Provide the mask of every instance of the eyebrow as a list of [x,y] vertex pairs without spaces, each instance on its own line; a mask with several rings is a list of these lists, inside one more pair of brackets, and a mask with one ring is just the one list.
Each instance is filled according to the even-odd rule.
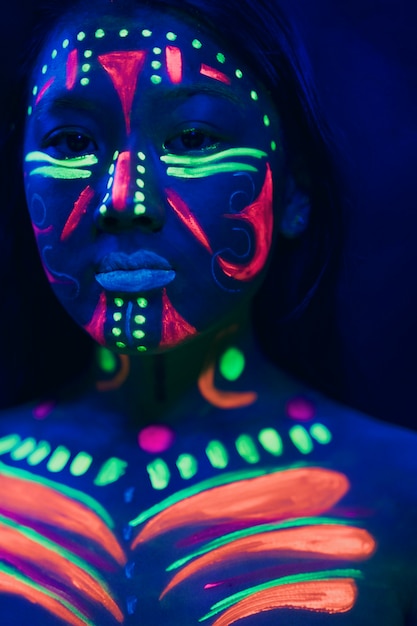
[[[242,105],[241,99],[231,88],[219,83],[210,84],[201,81],[190,85],[166,86],[155,87],[155,90],[159,90],[160,97],[165,101],[184,100],[197,95],[206,95],[221,98],[235,105]],[[89,113],[94,113],[99,105],[98,101],[92,101],[91,98],[80,97],[76,95],[64,92],[51,100],[46,97],[40,101],[33,111],[38,119],[43,117],[52,111],[66,110],[69,108],[74,108]]]
[[63,95],[56,97],[52,100],[50,100],[46,97],[39,102],[34,109],[34,112],[40,116],[54,109],[66,109],[74,107],[74,106],[80,110],[88,112],[93,112],[97,107],[97,103],[93,103],[90,99],[80,98],[63,94]]
[[241,104],[241,99],[230,87],[224,86],[220,83],[209,84],[205,82],[198,82],[191,85],[181,85],[165,90],[160,95],[166,100],[171,100],[182,99],[194,96],[195,95],[207,95],[215,97],[220,97],[234,104]]

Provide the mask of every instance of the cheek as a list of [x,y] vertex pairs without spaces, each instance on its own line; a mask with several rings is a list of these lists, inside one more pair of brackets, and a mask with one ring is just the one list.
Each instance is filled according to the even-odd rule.
[[85,217],[91,209],[95,195],[93,187],[81,181],[74,184],[62,184],[62,182],[49,179],[40,180],[36,184],[26,185],[26,194],[30,217],[39,244],[39,237],[48,235],[51,240],[71,243],[85,224]]
[[[228,179],[222,184],[207,186],[206,181],[198,191],[194,188],[194,197],[190,193],[190,203],[186,202],[179,193],[172,189],[167,191],[168,204],[199,245],[212,257],[212,270],[214,280],[222,287],[228,290],[230,281],[249,282],[261,273],[267,261],[272,244],[273,228],[273,185],[270,167],[267,163],[263,176],[254,177],[248,174],[238,174]],[[195,202],[195,197],[204,199],[204,204]]]

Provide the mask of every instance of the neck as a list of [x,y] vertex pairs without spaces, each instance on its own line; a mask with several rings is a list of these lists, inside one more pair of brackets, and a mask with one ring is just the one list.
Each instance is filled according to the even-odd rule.
[[196,417],[205,413],[212,407],[234,408],[255,402],[256,393],[243,391],[254,388],[254,382],[260,379],[259,373],[266,365],[254,339],[248,315],[244,314],[219,331],[211,333],[162,354],[130,357],[115,355],[102,348],[97,349],[97,365],[95,371],[95,386],[107,407],[125,416],[134,424],[145,424],[153,421],[176,422],[192,414]]

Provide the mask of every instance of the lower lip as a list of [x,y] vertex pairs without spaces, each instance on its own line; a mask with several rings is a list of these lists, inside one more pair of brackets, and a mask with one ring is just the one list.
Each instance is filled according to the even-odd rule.
[[95,276],[96,281],[104,288],[109,291],[122,291],[126,293],[134,293],[143,292],[163,287],[173,281],[176,275],[175,271],[171,270],[147,269],[139,269],[137,270],[122,270],[100,273]]

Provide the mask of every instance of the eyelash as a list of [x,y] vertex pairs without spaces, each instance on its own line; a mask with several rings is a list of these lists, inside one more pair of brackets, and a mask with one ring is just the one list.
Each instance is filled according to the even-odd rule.
[[[222,140],[220,136],[214,134],[210,131],[199,128],[190,128],[182,131],[168,140],[164,142],[164,148],[174,153],[199,152],[203,152],[217,149]],[[186,141],[190,141],[190,145],[186,146]]]
[[[67,158],[73,157],[75,154],[80,156],[93,153],[97,151],[98,147],[95,141],[85,132],[73,129],[63,129],[50,134],[44,141],[42,147],[45,148],[53,148]],[[75,145],[71,146],[70,144],[71,138],[74,142],[78,140],[82,144],[77,147]],[[65,141],[67,145],[63,145]]]

